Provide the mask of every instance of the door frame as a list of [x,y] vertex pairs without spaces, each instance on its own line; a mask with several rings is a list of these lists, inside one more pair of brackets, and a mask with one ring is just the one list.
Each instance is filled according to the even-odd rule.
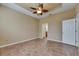
[[48,23],[43,23],[41,26],[41,38],[44,38],[46,35],[46,31],[47,33],[47,38],[48,36]]

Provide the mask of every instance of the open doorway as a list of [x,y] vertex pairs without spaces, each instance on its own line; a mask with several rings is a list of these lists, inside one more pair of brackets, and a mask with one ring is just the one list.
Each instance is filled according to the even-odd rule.
[[42,38],[47,38],[48,36],[48,23],[44,23],[43,25],[42,23]]

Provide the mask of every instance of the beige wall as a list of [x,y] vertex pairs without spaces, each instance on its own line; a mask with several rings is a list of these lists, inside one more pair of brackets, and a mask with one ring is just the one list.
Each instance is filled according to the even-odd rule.
[[43,23],[48,23],[48,40],[50,40],[61,41],[62,39],[62,20],[66,20],[70,18],[73,18],[75,15],[75,9],[72,10],[58,14],[54,15],[51,15],[46,18],[40,20],[39,27],[40,28],[39,31],[39,35],[41,38],[41,34],[42,30],[41,32],[41,27]]
[[[49,25],[48,30],[48,39],[50,40],[61,41],[62,40],[61,36],[62,38],[62,20],[66,20],[75,16],[75,9],[69,11],[54,15],[51,15],[46,18],[40,20],[40,21],[36,19],[29,16],[27,16],[23,14],[17,12],[11,9],[1,6],[0,7],[0,45],[5,45],[10,43],[15,42],[26,40],[28,40],[32,38],[37,38],[38,36],[38,32],[39,34],[39,37],[41,37],[41,27],[43,23],[48,23],[48,27]],[[38,31],[39,29],[39,32]]]
[[27,40],[34,38],[37,38],[38,36],[38,20],[31,17],[25,15],[17,12],[13,10],[3,6],[0,6],[0,45],[5,45],[9,43],[16,42],[20,41]]

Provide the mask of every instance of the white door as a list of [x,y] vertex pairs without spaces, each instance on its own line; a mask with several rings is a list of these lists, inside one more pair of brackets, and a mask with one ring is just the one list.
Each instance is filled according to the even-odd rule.
[[79,48],[79,12],[76,17],[76,46],[78,46]]
[[63,42],[71,45],[75,45],[75,19],[71,19],[63,21],[62,26],[62,36]]

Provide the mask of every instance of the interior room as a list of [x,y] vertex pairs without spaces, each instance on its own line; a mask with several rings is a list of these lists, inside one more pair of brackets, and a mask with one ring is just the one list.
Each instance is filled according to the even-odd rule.
[[79,4],[77,3],[0,3],[0,56],[79,56]]

